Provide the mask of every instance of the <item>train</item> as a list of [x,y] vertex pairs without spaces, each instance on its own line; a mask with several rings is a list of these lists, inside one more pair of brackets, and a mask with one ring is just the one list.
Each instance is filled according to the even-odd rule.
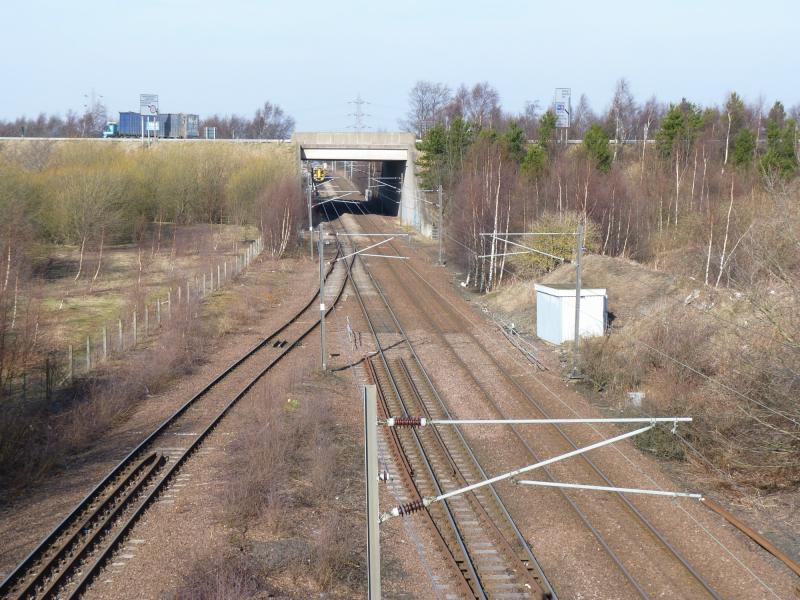
[[199,115],[183,113],[168,113],[153,115],[141,115],[136,111],[119,112],[119,120],[115,122],[108,122],[102,133],[102,138],[137,137],[146,136],[164,138],[173,138],[188,139],[199,138]]
[[322,183],[326,181],[327,175],[327,170],[326,166],[315,165],[312,170],[312,178],[315,183]]

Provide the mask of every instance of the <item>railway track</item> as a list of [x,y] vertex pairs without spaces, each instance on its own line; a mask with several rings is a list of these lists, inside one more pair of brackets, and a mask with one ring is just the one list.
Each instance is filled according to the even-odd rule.
[[[435,505],[428,509],[428,514],[444,545],[467,585],[468,594],[476,598],[555,598],[555,594],[527,543],[494,488],[485,489]],[[363,261],[356,261],[354,268],[358,273],[350,272],[351,285],[378,348],[378,355],[369,361],[369,370],[378,387],[384,413],[388,416],[404,416],[421,413],[441,418],[449,413],[424,370],[395,315]],[[423,431],[403,430],[396,432],[396,437],[410,481],[418,497],[438,494],[484,479],[486,475],[458,430],[440,431],[431,428]],[[406,345],[402,355],[397,357],[399,340]],[[384,349],[394,347],[391,358]]]
[[[224,370],[162,423],[121,461],[0,584],[0,599],[72,598],[79,596],[103,567],[147,508],[160,497],[182,466],[231,409],[254,385],[312,332],[319,323],[318,292],[293,317]],[[347,261],[333,261],[325,277],[324,301],[329,312],[342,295],[347,279]]]
[[[571,494],[559,489],[559,495],[566,506],[592,534],[610,561],[620,572],[629,586],[631,594],[646,598],[658,596],[665,589],[680,597],[721,597],[710,584],[668,540],[664,534],[623,494],[610,494],[614,502],[598,504],[585,494]],[[457,365],[465,384],[477,389],[495,418],[505,419],[536,416],[547,418],[552,416],[541,401],[533,396],[484,345],[464,322],[464,317],[434,292],[435,288],[411,265],[398,266],[392,261],[378,259],[382,280],[394,280],[393,291],[404,297],[399,304],[425,306],[427,310],[416,313],[417,326],[425,330]],[[535,448],[547,448],[547,456],[575,449],[578,445],[562,426],[552,426],[534,431],[507,425],[508,440],[522,460],[532,463],[542,459]],[[582,454],[580,460],[542,471],[552,480],[575,479],[582,482],[613,485],[609,476],[588,456]],[[480,358],[464,359],[461,348],[454,345],[449,337],[454,331],[467,340],[471,348],[480,350]],[[401,254],[408,248],[386,243],[387,253]],[[647,560],[631,560],[631,556],[641,553],[644,548],[649,555]]]

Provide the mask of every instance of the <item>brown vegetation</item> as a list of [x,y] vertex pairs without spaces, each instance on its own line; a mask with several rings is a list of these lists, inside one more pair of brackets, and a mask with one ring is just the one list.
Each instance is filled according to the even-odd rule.
[[[292,154],[280,149],[169,146],[164,148],[123,150],[120,146],[21,142],[0,147],[0,253],[0,477],[5,485],[19,485],[51,468],[64,454],[77,450],[125,415],[133,400],[153,391],[192,365],[210,339],[203,322],[188,318],[198,313],[197,290],[206,275],[218,285],[220,262],[238,257],[242,233],[260,231],[271,255],[278,258],[286,252],[302,213]],[[86,335],[97,353],[100,328],[107,325],[110,361],[89,375],[70,382],[70,371],[64,360],[66,345],[75,343],[85,364]],[[157,337],[142,335],[146,348],[120,355],[116,321],[125,326],[126,349],[130,347],[131,316],[138,312],[140,332],[146,328],[149,304],[149,331],[160,330]],[[173,318],[157,327],[156,301],[161,306],[169,290],[174,294],[169,309]],[[232,229],[224,221],[242,226]]]
[[80,450],[129,413],[141,398],[160,391],[177,376],[188,371],[202,356],[208,343],[207,325],[191,317],[199,308],[196,300],[175,309],[176,315],[151,342],[149,347],[129,353],[125,360],[97,370],[90,376],[79,379],[46,401],[5,402],[3,417],[0,421],[0,481],[6,493],[12,493],[20,487],[34,481],[62,462],[66,456]]
[[800,482],[800,417],[795,398],[800,385],[800,322],[797,311],[800,274],[796,232],[800,224],[796,190],[786,194],[758,194],[759,213],[735,243],[738,248],[737,258],[731,261],[731,288],[722,292],[700,287],[686,297],[662,299],[658,305],[640,305],[630,324],[606,338],[589,342],[584,351],[584,364],[593,381],[620,402],[625,391],[647,389],[649,409],[659,412],[685,412],[696,417],[687,438],[702,453],[689,458],[709,462],[740,483],[767,489],[791,487]]
[[[682,280],[683,295],[644,300],[614,325],[608,337],[586,343],[582,355],[583,368],[614,407],[628,409],[626,392],[646,391],[644,410],[659,414],[684,413],[696,417],[683,445],[670,445],[659,433],[646,438],[643,446],[663,456],[691,458],[724,474],[723,479],[760,488],[795,487],[800,480],[800,414],[793,399],[800,387],[800,322],[796,308],[800,284],[800,189],[798,185],[798,127],[779,101],[766,113],[762,104],[747,105],[736,93],[729,94],[722,106],[701,107],[686,100],[665,107],[653,99],[639,106],[624,79],[620,81],[605,116],[593,116],[582,98],[576,117],[583,143],[564,144],[566,131],[556,129],[555,114],[548,111],[535,120],[528,114],[493,118],[489,126],[430,83],[416,88],[410,100],[432,123],[414,125],[425,134],[420,144],[422,176],[427,188],[443,183],[447,195],[445,228],[451,257],[466,271],[466,284],[481,292],[494,292],[503,284],[541,277],[560,263],[541,254],[496,256],[524,249],[482,234],[504,232],[574,232],[580,222],[587,230],[587,253],[629,259]],[[514,238],[515,242],[571,260],[570,236]],[[637,269],[629,268],[626,279],[617,289],[601,274],[585,284],[609,289],[612,307],[637,286]],[[568,279],[574,281],[574,270],[562,268]]]
[[247,419],[230,448],[230,458],[224,475],[225,483],[222,501],[226,508],[224,519],[233,531],[231,553],[223,560],[216,559],[210,572],[203,558],[185,579],[177,594],[181,598],[199,597],[232,598],[238,589],[247,584],[248,595],[269,594],[281,597],[307,597],[323,592],[333,598],[351,598],[363,587],[364,567],[364,540],[352,539],[363,518],[354,488],[361,489],[361,450],[356,431],[335,421],[335,403],[343,400],[329,389],[318,388],[313,376],[296,364],[257,389]]

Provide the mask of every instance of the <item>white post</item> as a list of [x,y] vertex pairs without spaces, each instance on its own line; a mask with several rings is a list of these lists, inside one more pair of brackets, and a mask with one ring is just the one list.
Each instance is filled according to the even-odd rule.
[[573,351],[573,369],[570,378],[580,378],[578,363],[578,358],[580,334],[580,320],[581,282],[582,270],[581,264],[583,241],[583,234],[584,230],[582,222],[578,226],[576,238],[577,238],[576,251],[576,281],[575,304],[574,340]]
[[375,385],[363,385],[362,392],[364,405],[365,447],[365,470],[367,515],[368,559],[368,600],[377,600],[381,599],[380,558],[378,484],[377,437],[377,394]]
[[318,244],[319,266],[319,290],[320,312],[320,326],[321,348],[321,359],[323,372],[327,370],[326,344],[325,333],[325,315],[324,276],[324,266],[323,253],[324,249],[323,242],[323,222],[320,222],[318,230],[319,237]]
[[311,260],[314,260],[314,216],[311,210],[311,183],[310,180],[306,189],[306,200],[308,203],[308,249],[311,253]]
[[104,325],[102,329],[102,336],[103,358],[104,363],[108,357],[108,343],[107,326]]

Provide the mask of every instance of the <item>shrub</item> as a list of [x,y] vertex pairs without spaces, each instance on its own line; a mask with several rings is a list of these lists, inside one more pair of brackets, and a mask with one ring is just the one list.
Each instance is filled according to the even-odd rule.
[[[576,243],[575,233],[579,224],[584,220],[578,212],[565,212],[560,216],[556,213],[546,213],[534,222],[530,228],[530,233],[562,233],[565,235],[527,236],[521,243],[546,253],[552,256],[535,253],[524,254],[511,257],[510,262],[521,276],[536,277],[555,269],[562,262],[550,256],[563,257],[569,260],[573,260],[575,255]],[[584,228],[584,247],[590,250],[597,250],[600,237],[596,224],[592,221],[587,219]],[[510,252],[523,249],[509,246],[505,251]],[[498,243],[498,247],[502,247],[502,243]]]

